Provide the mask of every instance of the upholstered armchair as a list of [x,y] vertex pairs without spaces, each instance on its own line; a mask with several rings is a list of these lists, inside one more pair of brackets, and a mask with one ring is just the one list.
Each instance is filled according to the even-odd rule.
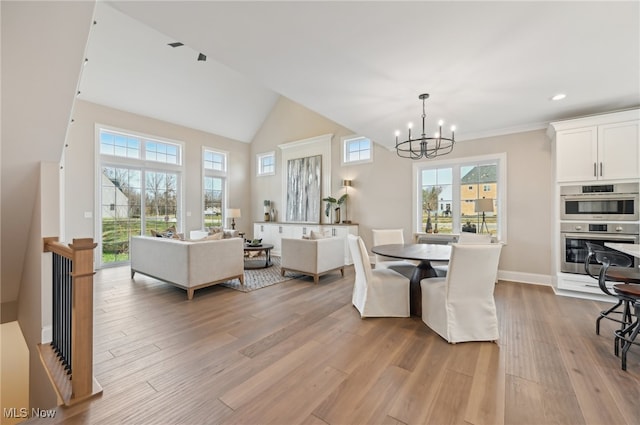
[[452,249],[447,277],[426,278],[421,281],[422,299],[422,319],[424,323],[450,343],[469,341],[495,341],[499,337],[496,307],[493,293],[496,279],[499,260],[502,244],[452,244]]
[[315,285],[319,282],[319,276],[334,271],[339,270],[344,277],[344,242],[343,238],[329,237],[320,239],[304,239],[282,238],[281,243],[281,273],[283,277],[287,271],[313,276]]

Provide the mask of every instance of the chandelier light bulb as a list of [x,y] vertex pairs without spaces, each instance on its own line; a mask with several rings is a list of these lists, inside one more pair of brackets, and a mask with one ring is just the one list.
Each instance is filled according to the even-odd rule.
[[443,120],[439,120],[438,125],[439,126],[441,127],[444,123],[444,122]]
[[408,129],[412,129],[413,125],[413,124],[414,123],[410,122],[407,124],[408,128]]

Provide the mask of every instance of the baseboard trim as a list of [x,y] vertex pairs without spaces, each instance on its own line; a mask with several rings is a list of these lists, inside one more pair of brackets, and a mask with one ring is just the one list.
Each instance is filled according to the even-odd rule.
[[502,280],[515,282],[546,286],[552,286],[553,281],[552,276],[532,273],[516,272],[512,271],[498,270],[498,280]]
[[50,325],[46,325],[48,326],[44,326],[41,330],[41,343],[44,344],[50,343],[52,340],[52,326]]

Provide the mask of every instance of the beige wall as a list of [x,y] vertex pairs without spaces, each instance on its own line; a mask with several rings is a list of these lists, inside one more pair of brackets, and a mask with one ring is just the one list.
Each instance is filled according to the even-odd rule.
[[[263,218],[262,200],[282,200],[282,169],[278,144],[333,133],[331,191],[335,195],[342,195],[343,189],[339,186],[341,178],[353,179],[353,187],[349,189],[349,218],[359,224],[359,231],[367,246],[371,247],[371,228],[402,227],[405,231],[405,240],[410,240],[413,233],[411,212],[412,204],[412,161],[398,158],[395,152],[374,144],[374,161],[368,164],[341,166],[341,137],[351,135],[351,131],[285,98],[281,98],[251,144],[251,194],[253,219],[260,222]],[[507,191],[508,239],[501,258],[500,269],[504,277],[549,284],[551,272],[551,242],[552,168],[551,145],[543,130],[456,143],[454,151],[447,159],[502,153],[507,153]],[[256,177],[255,154],[276,150],[277,171],[275,176]]]
[[[65,155],[65,215],[64,219],[65,233],[65,240],[84,237],[92,237],[96,239],[94,223],[98,213],[95,209],[96,178],[95,145],[95,127],[96,123],[134,132],[184,142],[184,161],[186,167],[182,180],[184,213],[182,231],[187,232],[202,228],[202,182],[201,156],[203,146],[228,152],[228,206],[241,209],[243,217],[236,220],[239,228],[243,228],[250,216],[249,178],[251,161],[249,155],[250,148],[248,144],[222,137],[142,116],[82,101],[76,101],[74,115],[74,123],[70,130]],[[92,218],[85,218],[85,212],[92,212]]]
[[[1,1],[2,65],[2,147],[1,170],[2,180],[1,203],[1,300],[3,305],[18,303],[18,309],[11,308],[17,318],[29,350],[29,377],[30,387],[29,402],[32,407],[50,408],[56,405],[56,397],[39,359],[37,344],[41,341],[51,301],[42,295],[43,276],[42,236],[57,235],[59,230],[58,187],[59,163],[84,57],[84,52],[93,16],[94,2],[26,2]],[[6,320],[4,307],[2,317]]]

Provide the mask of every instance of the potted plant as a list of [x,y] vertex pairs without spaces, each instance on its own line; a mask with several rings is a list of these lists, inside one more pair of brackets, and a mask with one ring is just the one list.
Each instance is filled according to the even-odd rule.
[[[330,217],[332,211],[335,211],[336,216],[336,223],[340,223],[340,206],[346,201],[348,196],[347,194],[343,194],[340,198],[337,199],[333,197],[327,197],[322,199],[322,201],[326,202],[325,211],[325,216]],[[334,203],[338,205],[335,209],[333,207]],[[331,217],[330,222],[333,222],[333,217]]]

